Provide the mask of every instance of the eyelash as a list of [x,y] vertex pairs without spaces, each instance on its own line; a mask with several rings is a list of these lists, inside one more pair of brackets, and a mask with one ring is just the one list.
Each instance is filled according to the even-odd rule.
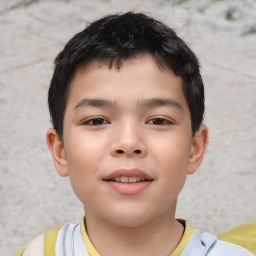
[[85,125],[96,126],[105,125],[103,124],[108,124],[111,122],[109,122],[103,118],[99,117],[94,117],[96,118],[92,118],[83,122],[82,124]]
[[[155,125],[161,126],[170,125],[174,123],[166,119],[158,117],[155,118],[153,118],[146,122],[148,123],[146,124]],[[150,124],[149,122],[154,122]]]
[[[103,118],[99,117],[95,117],[85,121],[85,122],[82,123],[83,125],[98,126],[106,124],[110,124],[111,123]],[[146,124],[161,126],[170,125],[174,123],[166,119],[158,117],[155,118],[153,118],[146,122]]]

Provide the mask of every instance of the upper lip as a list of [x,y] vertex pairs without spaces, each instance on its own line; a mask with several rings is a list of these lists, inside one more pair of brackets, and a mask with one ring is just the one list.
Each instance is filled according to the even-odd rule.
[[113,178],[122,176],[129,177],[133,177],[135,176],[144,178],[146,180],[152,180],[154,179],[143,171],[137,168],[119,168],[121,169],[117,169],[112,172],[104,177],[103,180],[108,180],[113,179]]

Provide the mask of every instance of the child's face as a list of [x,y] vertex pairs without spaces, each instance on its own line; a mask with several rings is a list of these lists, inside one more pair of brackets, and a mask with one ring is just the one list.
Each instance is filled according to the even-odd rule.
[[[142,57],[126,60],[119,71],[114,68],[110,69],[104,65],[99,65],[96,61],[91,63],[82,71],[77,72],[72,83],[64,118],[64,128],[63,133],[64,149],[61,144],[55,145],[58,159],[55,164],[59,173],[63,176],[69,175],[74,191],[83,204],[88,218],[96,217],[108,222],[125,226],[137,226],[164,216],[169,217],[175,213],[176,201],[178,195],[184,184],[187,173],[193,173],[200,163],[200,159],[196,155],[198,151],[195,137],[192,139],[190,112],[182,90],[182,81],[169,70],[161,70],[157,67],[153,58],[149,54]],[[131,182],[127,183],[128,177],[135,176],[140,178],[130,178]]]

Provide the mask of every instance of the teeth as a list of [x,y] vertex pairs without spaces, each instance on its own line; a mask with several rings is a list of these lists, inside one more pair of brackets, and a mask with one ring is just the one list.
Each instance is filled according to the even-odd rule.
[[121,182],[128,182],[129,180],[129,178],[124,176],[121,176]]
[[135,181],[145,181],[145,179],[141,177],[137,177],[137,180]]
[[136,176],[134,177],[129,177],[129,182],[132,182],[133,183],[137,181],[137,177]]
[[143,181],[145,181],[145,179],[141,177],[134,176],[130,177],[122,176],[117,176],[119,177],[112,178],[111,181],[113,181],[125,183],[133,183]]
[[120,182],[121,180],[121,178],[120,177],[116,177],[113,179],[117,182]]

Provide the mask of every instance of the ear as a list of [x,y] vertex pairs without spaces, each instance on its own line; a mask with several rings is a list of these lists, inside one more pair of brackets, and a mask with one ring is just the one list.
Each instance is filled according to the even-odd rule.
[[207,145],[208,141],[208,130],[206,126],[205,125],[201,125],[197,132],[195,134],[192,141],[190,153],[189,160],[188,174],[193,174],[197,169],[200,165],[202,161]]
[[64,146],[59,137],[55,129],[51,128],[47,131],[46,137],[47,143],[52,156],[55,167],[60,176],[64,176],[62,177],[68,176],[68,169],[67,162],[64,149]]

